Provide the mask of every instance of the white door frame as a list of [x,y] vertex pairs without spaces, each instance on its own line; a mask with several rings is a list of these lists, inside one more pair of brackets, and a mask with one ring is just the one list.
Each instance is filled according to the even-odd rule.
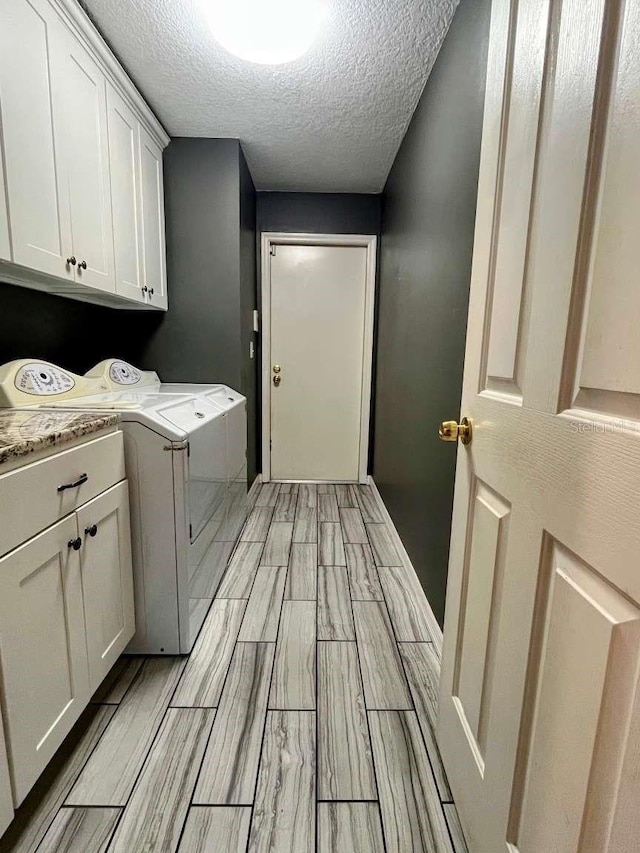
[[356,235],[261,232],[261,311],[262,432],[262,480],[267,483],[271,478],[270,440],[271,434],[271,370],[270,357],[271,335],[271,278],[270,255],[272,245],[301,245],[363,247],[367,249],[365,296],[365,315],[360,429],[359,482],[368,483],[369,434],[373,363],[373,343],[377,242],[377,237],[373,235]]

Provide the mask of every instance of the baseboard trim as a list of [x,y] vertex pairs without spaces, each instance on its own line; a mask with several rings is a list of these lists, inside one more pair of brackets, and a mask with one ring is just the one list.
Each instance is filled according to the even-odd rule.
[[262,482],[262,474],[257,474],[247,494],[248,503],[251,508],[256,501]]
[[430,604],[425,594],[414,567],[376,484],[372,476],[369,476],[369,483],[377,503],[386,523],[390,528],[395,545],[403,561],[403,566],[408,574],[407,580],[415,591],[416,595],[421,595],[424,599],[429,631],[433,639],[434,646],[439,656],[442,656],[443,635],[442,630],[434,615]]

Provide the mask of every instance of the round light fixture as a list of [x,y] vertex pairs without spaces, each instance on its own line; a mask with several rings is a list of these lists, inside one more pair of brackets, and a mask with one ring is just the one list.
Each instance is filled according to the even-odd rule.
[[200,0],[215,38],[227,51],[252,63],[277,65],[290,62],[302,56],[309,50],[319,34],[328,12],[328,0]]

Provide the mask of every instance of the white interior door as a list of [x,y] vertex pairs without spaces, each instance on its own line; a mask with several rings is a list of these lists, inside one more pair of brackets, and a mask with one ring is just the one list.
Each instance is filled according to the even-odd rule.
[[270,259],[270,352],[264,352],[265,370],[270,372],[271,455],[271,478],[278,480],[310,480],[357,481],[359,477],[364,377],[364,364],[366,359],[367,277],[368,252],[366,246],[290,245],[274,245]]
[[640,498],[640,286],[640,183],[637,178],[640,138],[640,0],[620,4],[611,0],[507,0],[493,4],[488,77],[462,410],[475,424],[472,444],[459,446],[440,699],[439,743],[472,853],[629,853],[640,846],[640,773]]

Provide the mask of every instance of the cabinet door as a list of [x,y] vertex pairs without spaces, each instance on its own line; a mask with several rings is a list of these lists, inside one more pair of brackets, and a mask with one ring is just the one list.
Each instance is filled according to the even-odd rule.
[[60,149],[60,122],[72,118],[60,114],[58,100],[54,97],[49,48],[63,36],[62,24],[47,0],[1,0],[0,5],[0,104],[2,119],[8,202],[14,262],[45,273],[73,280],[73,268],[66,261],[73,253],[72,248],[69,203],[65,168]]
[[54,60],[54,93],[60,101],[65,118],[64,127],[64,154],[69,184],[69,194],[73,240],[73,252],[78,262],[75,275],[78,282],[104,291],[115,292],[115,283],[107,120],[106,80],[102,72],[73,35],[66,31],[51,49]]
[[162,151],[155,143],[145,129],[139,124],[139,141],[143,234],[143,260],[144,284],[147,288],[149,304],[166,309],[167,304],[165,232]]
[[144,303],[145,299],[142,289],[142,227],[138,146],[138,120],[120,95],[108,84],[107,91],[109,150],[114,238],[115,270],[115,290],[119,294]]
[[20,804],[77,719],[90,699],[79,552],[68,545],[78,537],[76,518],[73,514],[0,559],[0,649],[6,732],[11,763],[15,806]]
[[77,513],[79,533],[83,541],[81,552],[81,568],[89,665],[90,687],[92,692],[99,686],[133,636],[135,627],[128,487],[124,481],[83,506]]

